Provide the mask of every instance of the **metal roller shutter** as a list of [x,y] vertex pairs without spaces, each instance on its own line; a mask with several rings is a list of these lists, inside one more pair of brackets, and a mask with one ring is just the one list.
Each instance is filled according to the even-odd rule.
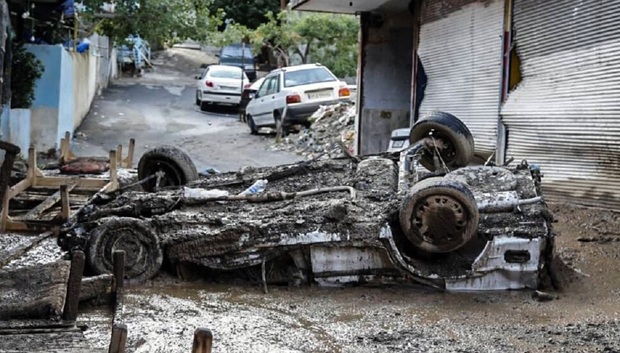
[[545,177],[543,184],[547,196],[552,199],[620,209],[620,58],[620,1],[588,0],[514,0],[514,23],[516,48],[521,60],[522,81],[510,95],[502,110],[502,117],[508,131],[507,156],[540,164]]
[[502,72],[502,41],[504,14],[504,0],[477,2],[462,0],[450,1],[425,1],[422,6],[418,53],[428,79],[427,85],[420,109],[422,113],[426,111],[439,110],[449,112],[464,121],[474,136],[477,154],[489,155],[495,151],[500,100],[500,87]]

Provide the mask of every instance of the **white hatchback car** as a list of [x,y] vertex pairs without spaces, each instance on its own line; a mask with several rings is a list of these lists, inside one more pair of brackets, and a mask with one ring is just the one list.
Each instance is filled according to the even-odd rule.
[[350,100],[351,95],[346,83],[341,81],[325,67],[319,64],[304,64],[275,70],[265,77],[264,81],[246,108],[246,118],[252,134],[256,134],[260,128],[265,127],[276,128],[280,123],[284,127],[295,125],[303,125],[307,127],[311,124],[308,119],[321,105],[328,105]]
[[249,81],[245,73],[241,68],[232,66],[216,65],[211,65],[205,69],[201,76],[197,77],[196,101],[196,105],[199,105],[201,110],[206,110],[209,104],[216,104],[239,105],[241,100],[241,95],[244,88],[249,86]]

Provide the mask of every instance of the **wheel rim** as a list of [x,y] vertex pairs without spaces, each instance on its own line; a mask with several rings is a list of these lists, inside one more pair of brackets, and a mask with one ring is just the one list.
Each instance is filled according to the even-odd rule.
[[[163,172],[163,176],[159,179],[159,187],[165,187],[176,186],[185,184],[184,178],[180,170],[174,165],[166,161],[158,161],[149,166],[147,175],[153,175],[158,172]],[[148,185],[151,190],[156,188],[157,184],[157,178],[149,180]]]
[[434,162],[434,156],[438,153],[441,161],[447,165],[445,166],[450,166],[454,164],[456,160],[457,156],[456,150],[453,143],[449,138],[439,131],[433,129],[428,131],[425,136],[433,138],[435,140],[439,140],[444,143],[444,148],[430,148],[425,150],[423,158],[430,162],[431,166]]
[[469,215],[464,206],[460,201],[450,196],[444,195],[432,195],[420,200],[415,206],[410,220],[412,227],[416,230],[415,234],[420,242],[432,250],[438,252],[448,252],[467,241],[465,234],[468,223],[470,222]]

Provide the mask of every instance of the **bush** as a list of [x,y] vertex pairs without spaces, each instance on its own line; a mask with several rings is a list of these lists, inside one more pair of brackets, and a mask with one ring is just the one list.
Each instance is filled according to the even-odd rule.
[[44,64],[31,53],[26,51],[23,45],[18,45],[14,48],[13,55],[13,59],[11,69],[11,108],[30,108],[35,97],[34,92],[35,92],[36,82],[42,75],[44,71]]

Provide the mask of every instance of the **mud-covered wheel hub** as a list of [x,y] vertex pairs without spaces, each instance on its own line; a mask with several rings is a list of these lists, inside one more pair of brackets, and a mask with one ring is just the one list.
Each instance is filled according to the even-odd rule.
[[152,277],[160,270],[163,260],[163,253],[158,240],[153,231],[146,222],[135,218],[111,217],[106,219],[102,219],[100,225],[89,233],[87,247],[87,262],[91,271],[96,274],[111,273],[114,266],[114,252],[118,250],[125,251],[125,278],[132,282],[142,282]]
[[416,247],[427,252],[436,253],[448,253],[461,247],[471,240],[477,231],[479,215],[473,195],[466,186],[460,183],[439,178],[430,178],[420,182],[412,187],[403,201],[400,212],[400,219],[401,227],[405,235]]
[[462,240],[462,232],[468,221],[467,213],[463,209],[463,205],[457,200],[449,196],[441,195],[430,196],[418,203],[415,208],[414,216],[411,220],[415,225],[418,230],[415,235],[421,235],[420,242],[428,243],[441,250],[452,248],[454,243],[460,243]]

